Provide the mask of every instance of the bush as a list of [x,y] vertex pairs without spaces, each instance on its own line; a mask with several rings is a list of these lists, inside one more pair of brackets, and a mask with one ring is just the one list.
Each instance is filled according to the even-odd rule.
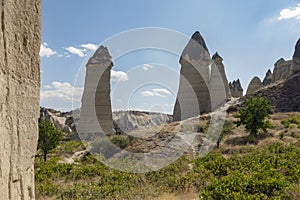
[[245,125],[246,130],[250,132],[250,135],[256,136],[259,130],[267,131],[266,130],[266,129],[271,127],[269,121],[266,121],[266,118],[269,118],[270,108],[270,102],[264,97],[261,96],[257,97],[251,97],[246,99],[245,102],[245,107],[239,110],[239,114],[236,117],[240,119],[236,122],[237,126],[244,125]]
[[218,151],[213,151],[203,158],[196,156],[185,155],[170,165],[157,171],[153,171],[143,174],[126,173],[109,168],[90,155],[86,157],[86,161],[75,164],[64,164],[59,162],[59,158],[52,158],[45,162],[36,159],[35,170],[36,190],[38,195],[54,196],[54,198],[63,199],[106,199],[110,200],[117,199],[158,199],[160,194],[168,192],[181,194],[185,192],[194,191],[198,191],[201,199],[292,199],[300,193],[297,189],[300,179],[300,150],[296,147],[277,143],[258,149],[253,148],[245,155],[235,155],[229,158],[224,158],[222,154]]
[[291,116],[293,117],[286,118],[281,121],[281,123],[284,127],[285,128],[289,128],[291,124],[294,124],[298,126],[299,129],[300,127],[300,118],[296,116]]
[[285,134],[284,132],[280,132],[279,135],[280,140],[282,140]]
[[127,136],[123,136],[115,135],[117,136],[112,136],[110,139],[110,141],[118,147],[122,149],[124,149],[130,144],[130,140]]
[[[222,171],[228,173],[214,173],[218,178],[213,180],[207,187],[201,188],[200,198],[203,199],[291,199],[289,192],[286,192],[293,189],[295,184],[298,184],[300,177],[300,171],[299,167],[300,161],[300,150],[293,146],[285,146],[279,143],[278,143],[267,146],[262,150],[254,150],[251,154],[243,156],[234,156],[228,159],[216,158],[212,160],[218,160],[218,163],[222,162],[223,164],[214,164],[208,163],[212,170],[221,172]],[[226,170],[217,170],[222,166],[222,168],[226,167]]]

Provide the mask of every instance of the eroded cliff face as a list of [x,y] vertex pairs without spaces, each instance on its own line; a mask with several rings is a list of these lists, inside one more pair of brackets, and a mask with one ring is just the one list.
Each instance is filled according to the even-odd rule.
[[39,52],[41,40],[41,4],[40,0],[32,0],[28,1],[20,0],[16,1],[8,0],[0,0],[1,23],[0,36],[0,133],[0,199],[5,200],[34,199],[34,158],[37,146],[38,132],[39,102],[40,81]]
[[280,58],[274,65],[273,75],[272,79],[272,83],[274,83],[280,81],[285,80],[289,77],[291,76],[292,72],[291,70],[292,66],[292,60],[286,61],[282,58]]
[[234,81],[229,83],[229,86],[232,97],[237,98],[239,98],[243,96],[243,89],[242,87],[239,79],[235,80]]

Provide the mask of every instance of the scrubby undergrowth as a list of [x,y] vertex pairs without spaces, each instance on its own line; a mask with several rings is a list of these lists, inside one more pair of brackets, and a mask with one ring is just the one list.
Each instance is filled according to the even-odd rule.
[[[36,191],[38,199],[144,199],[148,200],[157,199],[238,199],[300,199],[300,157],[299,140],[300,136],[299,123],[299,113],[279,113],[271,116],[270,121],[273,127],[266,133],[260,133],[258,137],[254,143],[249,142],[247,137],[248,133],[241,127],[232,127],[233,116],[228,116],[226,124],[226,130],[220,143],[220,148],[213,151],[203,158],[196,155],[184,155],[174,163],[158,171],[139,174],[121,172],[107,167],[90,155],[86,155],[81,159],[74,158],[74,162],[69,163],[65,160],[76,152],[84,150],[83,144],[72,141],[64,144],[51,154],[47,162],[43,162],[40,158],[36,158],[35,170],[36,186]],[[113,139],[114,143],[123,147],[130,145],[130,141],[123,137]],[[207,124],[203,120],[202,124]]]

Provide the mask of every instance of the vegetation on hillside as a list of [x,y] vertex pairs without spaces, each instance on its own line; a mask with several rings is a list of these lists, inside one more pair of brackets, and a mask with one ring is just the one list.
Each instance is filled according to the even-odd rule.
[[270,122],[266,120],[271,115],[269,115],[271,108],[270,103],[265,97],[261,96],[257,97],[250,97],[246,99],[245,98],[245,103],[244,107],[240,109],[238,115],[237,114],[238,121],[236,122],[237,126],[244,125],[245,125],[246,130],[250,132],[250,136],[252,137],[256,137],[259,130],[262,130],[266,132],[268,128],[271,128]]
[[48,120],[42,120],[39,124],[39,130],[38,149],[39,149],[43,152],[43,156],[45,163],[47,159],[47,154],[52,150],[56,148],[59,144],[62,139],[63,135],[63,133],[59,130],[56,129],[52,123]]
[[53,196],[59,199],[157,199],[164,193],[180,194],[190,192],[198,192],[201,199],[298,199],[300,192],[299,188],[300,180],[300,150],[292,145],[285,146],[284,144],[277,143],[267,146],[261,149],[249,148],[247,154],[242,156],[237,154],[225,159],[219,151],[214,151],[204,158],[200,158],[197,156],[184,156],[172,164],[158,171],[141,174],[127,173],[108,168],[89,154],[85,159],[72,164],[63,163],[61,157],[53,157],[46,162],[36,159],[36,188],[38,196]]
[[[80,152],[84,152],[84,145],[80,142],[72,141],[64,142],[57,147],[46,162],[37,157],[35,167],[36,192],[38,199],[112,199],[154,200],[163,199],[196,199],[194,198],[216,200],[243,199],[300,199],[300,113],[280,113],[269,116],[269,103],[260,97],[246,100],[245,107],[238,113],[227,116],[224,127],[216,146],[208,155],[202,158],[198,155],[185,154],[175,162],[163,169],[142,174],[128,173],[112,169],[101,162],[106,156],[110,158],[113,154],[107,146],[114,144],[121,149],[133,146],[133,140],[125,136],[113,136],[109,138],[97,140],[91,147],[91,152],[101,152],[105,154],[97,157],[100,161],[88,153],[84,153],[81,157],[73,156]],[[196,127],[191,129],[207,135],[207,128],[209,119],[204,120]],[[234,123],[234,116],[240,116],[240,123],[246,126],[236,127]],[[174,130],[169,127],[160,131],[166,134]],[[256,143],[247,142],[250,136],[255,137]],[[123,162],[135,163],[126,158]],[[268,133],[258,134],[260,129]],[[182,127],[186,129],[192,127]],[[193,194],[191,196],[184,194]]]

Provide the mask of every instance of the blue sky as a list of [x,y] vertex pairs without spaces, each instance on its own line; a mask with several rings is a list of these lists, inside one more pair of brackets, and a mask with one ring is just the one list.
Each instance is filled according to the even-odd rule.
[[[72,101],[75,107],[79,106],[82,89],[82,81],[84,77],[84,65],[94,49],[104,41],[114,35],[131,29],[147,27],[160,27],[175,30],[189,37],[196,31],[200,31],[205,39],[211,55],[217,51],[223,57],[226,70],[229,81],[240,78],[245,91],[252,77],[257,76],[263,78],[266,71],[273,68],[274,63],[280,58],[291,59],[295,44],[300,35],[300,1],[290,0],[255,0],[251,1],[231,0],[212,0],[208,1],[196,0],[181,1],[177,0],[167,0],[163,1],[153,0],[149,1],[133,0],[129,1],[113,0],[108,1],[100,0],[79,1],[69,0],[43,0],[42,33],[41,68],[41,105],[65,111],[72,109]],[[112,93],[113,110],[126,109],[133,109],[168,112],[172,113],[178,83],[180,66],[178,63],[179,57],[169,53],[147,50],[130,53],[114,61],[112,87],[116,93]],[[124,101],[126,87],[130,88],[136,84],[137,79],[144,80],[144,87],[136,88],[129,99]],[[166,78],[171,85],[156,84],[165,81]],[[146,80],[152,80],[153,84],[148,84]],[[145,35],[140,37],[151,37],[151,35]]]

